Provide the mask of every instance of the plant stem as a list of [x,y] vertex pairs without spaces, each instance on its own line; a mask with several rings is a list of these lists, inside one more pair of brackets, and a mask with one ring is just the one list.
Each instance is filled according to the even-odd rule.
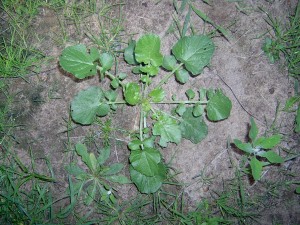
[[[111,72],[105,71],[105,75],[106,75],[112,80],[117,78],[117,77],[110,73]],[[123,89],[125,85],[124,83],[121,83],[123,82],[119,80],[119,84],[122,86]],[[97,65],[97,68],[100,72],[102,68],[103,67],[98,66]]]
[[160,87],[168,81],[168,80],[175,72],[176,71],[184,64],[182,63],[180,64],[175,68],[168,74],[163,78],[155,88],[155,89]]
[[165,101],[163,102],[150,102],[150,104],[198,104],[196,103],[202,104],[206,104],[209,102],[207,101]]

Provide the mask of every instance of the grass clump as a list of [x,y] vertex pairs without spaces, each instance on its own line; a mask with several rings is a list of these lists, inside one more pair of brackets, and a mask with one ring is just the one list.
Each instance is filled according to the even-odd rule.
[[286,63],[288,67],[289,74],[297,79],[300,79],[300,3],[299,0],[294,15],[290,16],[288,24],[284,24],[277,19],[279,18],[272,18],[272,16],[267,13],[267,17],[266,22],[272,27],[273,33],[271,38],[266,38],[262,48],[265,53],[268,57],[271,62],[274,63],[280,59],[280,53],[282,53],[285,59]]

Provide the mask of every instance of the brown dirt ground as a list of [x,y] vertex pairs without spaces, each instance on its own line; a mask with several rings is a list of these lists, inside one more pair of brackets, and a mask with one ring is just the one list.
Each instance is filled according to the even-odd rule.
[[[167,163],[172,159],[172,167],[181,172],[177,177],[178,181],[191,184],[184,190],[192,206],[202,199],[211,196],[212,191],[222,191],[224,182],[234,176],[231,161],[238,162],[242,155],[226,143],[234,138],[246,139],[250,115],[256,118],[262,134],[274,119],[277,102],[284,103],[287,98],[293,95],[293,84],[287,75],[286,68],[271,64],[261,49],[263,38],[257,38],[269,28],[264,20],[265,16],[257,7],[261,6],[272,15],[281,16],[284,20],[297,1],[258,1],[253,0],[245,1],[246,14],[237,9],[237,3],[223,0],[211,0],[211,5],[204,4],[200,1],[196,1],[195,5],[202,10],[217,23],[226,27],[231,25],[229,29],[232,35],[230,42],[222,37],[217,37],[213,39],[217,47],[210,66],[204,70],[203,74],[191,80],[184,88],[172,80],[166,86],[169,96],[175,92],[183,94],[185,89],[202,87],[211,88],[221,88],[232,101],[233,106],[230,118],[218,123],[207,122],[209,129],[209,134],[200,144],[195,145],[185,139],[178,146],[171,144],[162,152]],[[39,47],[49,56],[53,56],[54,60],[48,65],[43,66],[44,73],[28,77],[28,81],[22,80],[15,80],[12,86],[13,92],[17,93],[13,110],[17,122],[24,125],[14,133],[18,143],[15,147],[16,152],[24,159],[29,159],[29,149],[38,160],[38,170],[48,174],[43,158],[47,157],[51,162],[58,182],[55,189],[62,193],[67,185],[67,177],[64,168],[72,159],[70,149],[66,147],[67,138],[66,131],[69,118],[69,103],[77,92],[90,86],[99,84],[97,77],[80,81],[65,73],[58,67],[58,57],[63,49],[55,41],[60,29],[57,19],[51,10],[44,9],[40,14],[34,27],[36,34],[44,39]],[[135,39],[143,34],[151,32],[159,35],[162,39],[163,54],[168,54],[176,39],[174,35],[166,35],[167,30],[172,21],[172,15],[174,11],[171,0],[156,1],[152,0],[126,0],[123,10],[126,34],[132,34]],[[261,224],[270,224],[276,220],[281,224],[300,224],[299,209],[299,197],[293,194],[291,190],[280,194],[279,199],[271,210],[267,207],[262,213]],[[114,126],[131,130],[135,128],[138,118],[136,109],[120,109],[121,115],[112,116]],[[121,143],[117,145],[113,151],[112,161],[118,161],[127,163],[129,152],[124,145],[129,139],[125,135],[114,133]],[[90,127],[83,127],[73,124],[76,128],[70,132],[70,139],[72,143],[82,140],[87,133],[94,135],[101,130],[96,126]],[[281,126],[281,132],[291,133],[293,122],[292,115],[281,113],[277,121]],[[299,158],[291,162],[286,163],[280,168],[292,170],[290,172],[299,172]],[[278,179],[278,168],[269,167],[265,172],[263,179]],[[120,188],[119,195],[126,199],[131,196],[128,190],[135,190],[131,185]],[[209,184],[200,180],[196,183],[194,177],[198,175],[203,171],[205,176],[214,178]],[[211,28],[193,15],[193,20],[197,29],[202,30]],[[251,183],[248,191],[256,192],[265,190],[261,183]],[[294,137],[295,143],[289,142],[285,143],[286,147],[293,147],[299,137]],[[121,65],[120,71],[128,72],[128,68]],[[83,37],[78,42],[88,42],[87,38]],[[294,203],[288,204],[285,199],[285,197]],[[100,86],[108,86],[104,81]]]

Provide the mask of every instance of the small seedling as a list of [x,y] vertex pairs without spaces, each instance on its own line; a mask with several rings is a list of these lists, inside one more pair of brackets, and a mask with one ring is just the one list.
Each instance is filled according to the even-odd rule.
[[131,182],[123,175],[117,175],[123,168],[123,164],[119,163],[116,163],[109,166],[105,166],[104,164],[110,156],[110,148],[106,147],[101,150],[98,158],[92,153],[88,153],[85,144],[78,143],[75,148],[76,152],[81,158],[87,168],[87,171],[78,166],[73,163],[67,166],[67,171],[76,178],[79,182],[74,185],[75,186],[74,190],[78,193],[78,196],[80,196],[83,189],[85,189],[85,196],[84,200],[87,205],[91,204],[94,199],[100,194],[101,200],[113,202],[115,201],[115,197],[113,192],[113,188],[108,184],[112,182],[123,184]]
[[243,142],[237,139],[234,140],[234,143],[237,147],[248,155],[248,160],[250,165],[251,171],[252,176],[256,181],[260,179],[262,173],[263,167],[268,165],[273,164],[283,163],[284,161],[282,157],[278,155],[275,151],[271,150],[278,145],[281,141],[281,135],[277,134],[273,135],[269,137],[261,136],[263,137],[257,137],[258,133],[258,129],[256,124],[253,118],[251,118],[250,123],[251,127],[249,133],[249,137],[251,141],[247,143],[243,143]]

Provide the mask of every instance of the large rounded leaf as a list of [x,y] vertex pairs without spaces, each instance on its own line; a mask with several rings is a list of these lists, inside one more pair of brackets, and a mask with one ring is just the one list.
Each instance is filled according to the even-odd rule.
[[134,53],[134,50],[136,45],[136,41],[132,40],[133,41],[130,41],[127,48],[125,48],[124,52],[124,56],[125,60],[128,64],[135,65],[137,64]]
[[181,137],[182,137],[180,128],[176,120],[169,116],[165,114],[164,114],[159,117],[157,122],[155,124],[154,122],[153,131],[153,135],[160,135],[160,138],[159,145],[163,147],[167,147],[167,143],[170,142],[176,143],[177,144],[181,141]]
[[183,137],[189,140],[193,143],[196,144],[203,140],[207,135],[208,133],[208,129],[206,124],[204,121],[202,116],[196,117],[193,114],[193,108],[189,107],[191,108],[187,108],[182,117],[182,122],[181,120],[180,126],[181,132]]
[[139,103],[141,96],[140,91],[140,87],[137,83],[131,82],[132,83],[127,83],[125,87],[125,93],[124,91],[125,100],[128,104],[133,105],[137,105],[135,104]]
[[64,49],[59,59],[60,64],[64,70],[72,74],[76,77],[80,79],[82,79],[88,76],[96,75],[97,71],[96,69],[96,65],[94,63],[95,59],[94,52],[92,55],[88,53],[86,48],[85,45],[79,44],[80,45],[71,46]]
[[212,121],[219,121],[228,118],[230,114],[232,106],[232,104],[229,98],[223,94],[221,90],[217,90],[210,98],[206,108],[208,119]]
[[203,35],[199,36],[198,35],[196,36],[184,37],[179,40],[172,49],[172,52],[176,58],[178,60],[183,63],[184,63],[186,69],[194,75],[198,75],[202,72],[203,68],[209,64],[214,51],[214,45],[212,41],[209,37]]
[[87,89],[82,91],[81,91],[76,95],[71,104],[71,115],[74,121],[81,124],[86,125],[91,124],[95,118],[96,114],[99,113],[100,100],[103,99],[104,95],[102,89],[98,87],[91,87]]
[[161,163],[157,164],[158,168],[158,172],[156,175],[149,177],[150,176],[146,176],[141,173],[137,171],[131,166],[130,169],[131,180],[134,182],[140,192],[143,193],[149,194],[150,193],[155,193],[161,186],[166,177],[166,170],[165,166]]
[[149,34],[143,36],[137,41],[135,49],[135,59],[140,63],[150,64],[156,67],[161,66],[163,61],[163,57],[160,51],[160,40],[159,36],[153,34]]
[[161,158],[159,151],[155,149],[151,148],[146,148],[143,150],[136,150],[131,152],[130,156],[130,160],[131,164],[134,168],[134,169],[143,174],[147,176],[153,176],[158,173],[157,168],[158,170],[157,164],[160,162]]

